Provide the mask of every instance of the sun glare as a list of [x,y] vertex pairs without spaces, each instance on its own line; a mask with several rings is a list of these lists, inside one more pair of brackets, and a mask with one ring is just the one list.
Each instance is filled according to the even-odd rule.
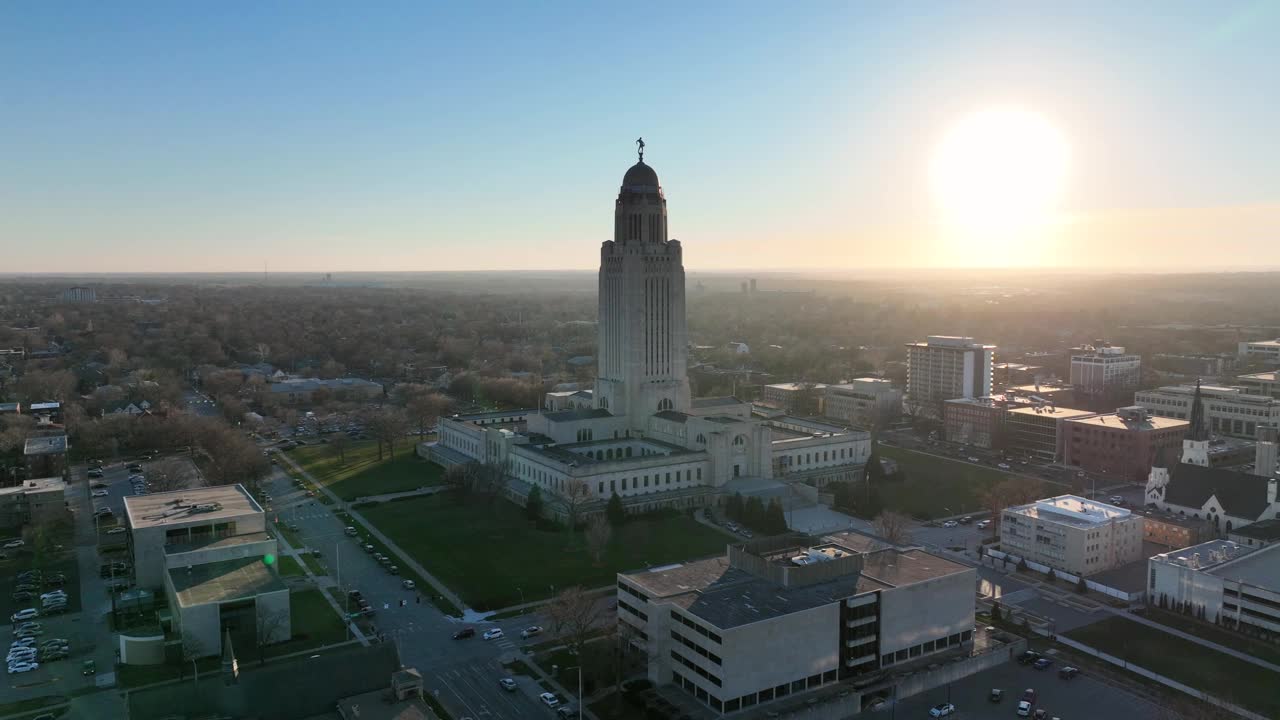
[[[1042,235],[1052,221],[1055,207],[1062,193],[1067,170],[1068,146],[1063,134],[1043,116],[1035,112],[1014,108],[1000,108],[976,112],[963,118],[949,130],[935,150],[930,170],[933,193],[948,227],[968,241],[984,242],[987,255],[1009,252],[1016,243],[1031,241]],[[994,264],[1005,264],[1005,258],[987,257]]]

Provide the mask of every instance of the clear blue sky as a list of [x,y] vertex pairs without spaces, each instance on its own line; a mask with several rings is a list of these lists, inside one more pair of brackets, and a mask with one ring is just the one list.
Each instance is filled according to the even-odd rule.
[[1205,246],[1234,266],[1251,252],[1274,254],[1280,221],[1280,3],[1264,2],[1034,3],[640,3],[624,10],[598,3],[3,3],[0,13],[0,272],[224,270],[402,270],[594,267],[599,242],[611,234],[612,200],[641,134],[668,195],[672,234],[684,241],[689,269],[966,265],[929,231],[933,203],[924,179],[932,146],[957,117],[996,103],[1032,107],[1059,127],[1072,148],[1071,173],[1061,208],[1082,228],[1055,247],[1030,248],[1007,264],[1205,266]]

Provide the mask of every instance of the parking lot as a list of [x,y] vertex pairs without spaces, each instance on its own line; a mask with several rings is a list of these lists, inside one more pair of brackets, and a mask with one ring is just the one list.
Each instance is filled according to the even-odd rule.
[[[949,716],[957,720],[1004,719],[1016,717],[1017,705],[1024,691],[1029,688],[1036,691],[1035,709],[1045,709],[1047,716],[1070,720],[1153,720],[1165,716],[1159,707],[1141,698],[1082,674],[1071,680],[1060,679],[1057,671],[1063,664],[1057,661],[1048,670],[1037,670],[1012,661],[995,668],[981,672],[945,687],[938,688],[902,701],[896,709],[888,706],[877,712],[870,713],[871,717],[888,717],[891,713],[906,718],[928,718],[930,708],[940,703],[950,702],[956,706],[956,714]],[[1004,690],[1004,699],[996,704],[989,699],[993,687]]]

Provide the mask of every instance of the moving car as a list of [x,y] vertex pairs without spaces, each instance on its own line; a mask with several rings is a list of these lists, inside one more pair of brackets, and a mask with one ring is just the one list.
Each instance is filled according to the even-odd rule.
[[1114,505],[1122,505],[1126,502],[1122,496],[1114,495],[1109,497],[1109,502]]
[[1040,653],[1031,650],[1027,650],[1018,657],[1019,664],[1026,665],[1032,663],[1041,658]]
[[1004,470],[1010,470],[1011,466],[1006,463],[1002,462],[997,464],[997,468]]
[[976,526],[979,529],[985,529],[991,525],[991,520],[985,519],[978,522]]
[[416,588],[416,583],[412,580],[404,580],[402,583],[402,587],[405,589],[411,590]]
[[939,718],[951,715],[957,710],[954,705],[950,703],[943,703],[934,706],[930,710],[930,716],[934,718]]
[[1065,680],[1070,680],[1077,676],[1080,671],[1076,668],[1071,666],[1067,666],[1060,669],[1058,673],[1059,677]]
[[121,534],[126,532],[128,530],[124,527],[116,527],[108,530],[106,534],[111,535]]
[[90,469],[87,473],[87,477],[92,478],[102,478],[104,475],[103,470],[96,468]]
[[484,632],[482,639],[485,641],[504,637],[504,633],[502,629],[498,628],[492,628]]
[[25,541],[21,539],[17,539],[4,543],[3,548],[6,549],[14,549],[19,548],[25,545]]
[[954,528],[958,526],[957,522],[953,520],[947,520],[942,525],[943,528]]
[[1053,659],[1049,658],[1041,658],[1036,660],[1033,666],[1036,670],[1043,670],[1047,669],[1054,663]]
[[514,691],[517,689],[517,685],[515,681],[511,678],[503,678],[499,680],[500,686],[504,689],[508,691]]
[[139,463],[132,463],[127,466],[128,470],[132,472],[143,472],[143,466]]
[[93,660],[87,660],[82,663],[81,674],[87,676],[96,674],[96,662]]
[[462,639],[474,637],[476,633],[474,628],[467,627],[469,628],[464,628],[457,631],[452,635],[453,639]]
[[539,698],[543,704],[550,708],[556,708],[559,704],[559,700],[553,693],[545,692],[539,695]]
[[531,626],[525,629],[521,632],[521,638],[528,638],[539,634],[543,632],[543,627],[534,625],[536,626]]

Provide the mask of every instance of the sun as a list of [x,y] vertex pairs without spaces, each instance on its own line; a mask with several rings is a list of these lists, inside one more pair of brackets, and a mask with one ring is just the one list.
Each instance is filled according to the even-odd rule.
[[947,226],[967,240],[985,241],[990,252],[1008,251],[1016,242],[1034,240],[1054,219],[1054,212],[1063,192],[1068,168],[1069,150],[1065,136],[1043,115],[1026,109],[1003,107],[975,112],[961,119],[947,132],[935,150],[930,167],[930,179],[934,196]]

